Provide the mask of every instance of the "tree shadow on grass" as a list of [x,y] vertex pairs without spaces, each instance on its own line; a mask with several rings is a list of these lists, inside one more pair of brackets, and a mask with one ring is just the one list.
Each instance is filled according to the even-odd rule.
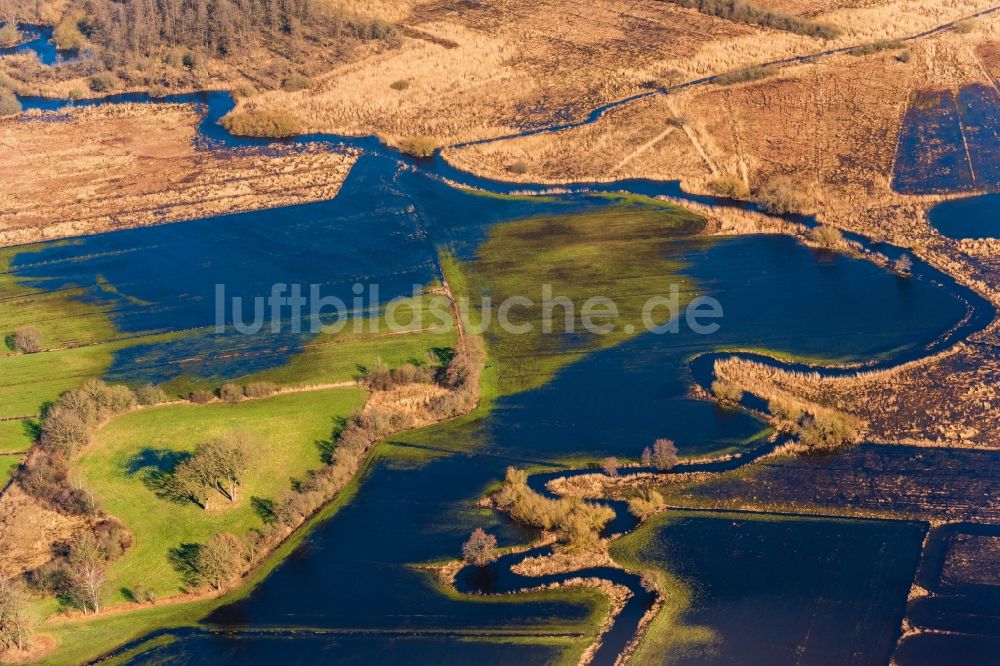
[[26,419],[21,423],[25,434],[32,442],[39,440],[42,433],[42,425],[40,420],[36,419]]
[[277,518],[275,511],[275,504],[273,500],[254,496],[251,499],[251,505],[253,509],[265,524],[271,524],[275,522]]
[[194,543],[183,543],[178,546],[170,549],[168,555],[171,564],[177,572],[181,575],[182,579],[186,585],[193,587],[198,584],[198,574],[197,561],[202,545]]
[[145,447],[129,458],[123,466],[125,474],[130,477],[141,476],[142,483],[159,498],[180,504],[185,504],[194,501],[190,494],[179,488],[174,475],[174,471],[179,464],[191,456],[190,452]]

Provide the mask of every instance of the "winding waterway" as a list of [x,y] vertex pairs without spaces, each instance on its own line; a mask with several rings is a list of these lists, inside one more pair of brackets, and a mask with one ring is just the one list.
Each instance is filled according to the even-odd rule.
[[[657,436],[675,439],[682,455],[701,456],[732,450],[743,454],[723,462],[682,465],[674,471],[717,471],[747,464],[773,446],[759,439],[764,424],[747,411],[722,408],[689,395],[692,383],[709,383],[713,359],[739,349],[771,350],[810,359],[810,370],[825,362],[883,367],[922,356],[963,338],[993,318],[990,304],[920,261],[908,280],[863,260],[809,249],[782,235],[714,239],[678,236],[667,251],[698,293],[714,296],[726,310],[717,334],[640,334],[560,368],[542,387],[501,397],[482,419],[394,438],[391,449],[421,455],[385,455],[368,471],[352,501],[314,529],[301,546],[244,599],[216,611],[197,629],[167,631],[177,640],[139,653],[132,663],[318,663],[498,663],[551,661],[560,657],[559,647],[538,638],[538,628],[551,627],[552,636],[570,635],[588,615],[588,604],[559,597],[491,596],[578,577],[601,578],[629,587],[633,594],[602,640],[592,663],[611,664],[633,637],[641,617],[655,600],[636,574],[608,566],[539,579],[515,575],[509,566],[544,549],[504,557],[486,569],[463,568],[455,583],[461,595],[445,594],[430,574],[413,566],[455,557],[472,528],[485,527],[505,546],[531,542],[536,534],[474,504],[509,465],[547,469],[530,477],[531,486],[543,493],[550,478],[592,470],[566,471],[567,460],[634,457]],[[123,332],[178,331],[212,324],[211,289],[220,281],[246,297],[275,282],[321,283],[344,296],[357,280],[379,281],[385,300],[435,277],[437,246],[455,247],[460,260],[472,260],[493,226],[532,216],[599,211],[610,203],[594,193],[616,192],[687,197],[674,182],[640,181],[581,184],[545,199],[486,197],[453,186],[454,182],[500,194],[546,188],[490,181],[457,171],[439,157],[415,161],[369,138],[310,135],[295,139],[358,148],[363,152],[337,197],[331,201],[91,236],[16,257],[11,269],[30,285],[52,289],[109,282],[116,291],[93,289],[87,295],[104,303]],[[184,371],[220,378],[286,363],[308,339],[285,332],[247,341],[200,337],[121,353],[107,375],[114,379],[163,381],[176,376],[176,360],[198,350],[201,360]],[[194,102],[206,108],[199,134],[206,150],[269,145],[269,141],[232,137],[216,121],[233,107],[225,93],[168,96],[163,102]],[[611,502],[617,516],[605,532],[622,534],[636,526],[624,506]],[[25,108],[59,109],[65,101],[24,96]],[[81,103],[147,102],[146,95],[126,94]],[[247,353],[237,365],[223,360],[235,344]],[[706,197],[688,197],[706,204],[735,205]],[[284,348],[283,354],[254,354],[254,350]]]

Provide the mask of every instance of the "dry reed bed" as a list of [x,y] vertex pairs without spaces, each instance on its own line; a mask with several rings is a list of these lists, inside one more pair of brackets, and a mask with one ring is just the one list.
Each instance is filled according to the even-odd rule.
[[334,152],[315,146],[286,147],[276,155],[254,150],[228,151],[198,151],[194,143],[199,116],[191,106],[134,104],[68,110],[68,120],[57,122],[58,113],[31,113],[24,119],[0,121],[0,177],[6,185],[0,196],[0,246],[16,244],[327,199],[336,196],[357,155],[353,152]]

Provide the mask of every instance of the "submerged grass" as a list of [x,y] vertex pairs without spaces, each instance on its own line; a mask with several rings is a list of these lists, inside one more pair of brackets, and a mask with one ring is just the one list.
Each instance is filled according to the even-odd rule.
[[[689,237],[703,228],[704,218],[676,206],[648,198],[612,196],[613,203],[607,210],[571,215],[534,217],[495,226],[474,260],[462,263],[460,283],[452,286],[469,296],[478,307],[482,298],[490,298],[494,308],[508,298],[518,296],[533,299],[533,305],[511,308],[508,320],[516,327],[530,325],[531,330],[521,335],[498,325],[496,313],[484,324],[486,340],[500,370],[498,390],[505,395],[535,388],[545,384],[559,368],[597,350],[614,346],[644,331],[642,309],[650,295],[667,296],[671,283],[679,287],[681,308],[692,298],[693,284],[680,274],[684,264],[670,252],[677,240]],[[611,299],[617,308],[617,316],[595,316],[594,323],[613,329],[602,335],[587,332],[583,325],[584,303],[595,297]],[[556,303],[551,311],[552,331],[543,331],[542,288],[550,286],[552,299],[567,298],[572,305],[567,308]],[[484,310],[468,314],[474,326],[483,322]],[[657,324],[665,322],[663,307],[653,314]]]

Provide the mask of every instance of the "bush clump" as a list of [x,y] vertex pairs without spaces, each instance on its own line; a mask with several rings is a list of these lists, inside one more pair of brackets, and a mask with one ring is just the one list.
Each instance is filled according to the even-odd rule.
[[711,388],[712,392],[720,402],[734,404],[739,403],[743,398],[743,391],[736,385],[728,381],[717,379],[712,382]]
[[275,138],[284,138],[294,136],[301,133],[301,126],[299,120],[294,116],[285,112],[261,111],[242,111],[228,114],[220,122],[228,131],[237,136],[249,136]]
[[248,383],[244,388],[244,395],[248,398],[254,399],[268,397],[278,392],[278,387],[275,383],[266,381]]
[[19,43],[23,40],[23,36],[13,21],[7,21],[0,29],[0,47],[7,47],[15,45]]
[[53,30],[53,41],[58,49],[63,50],[78,50],[84,47],[86,43],[86,38],[82,29],[86,27],[86,22],[82,12],[70,12],[65,15],[56,25]]
[[804,209],[806,204],[805,197],[792,180],[784,177],[777,177],[771,180],[756,192],[755,198],[767,212],[774,214],[798,213]]
[[813,242],[826,249],[835,249],[843,243],[843,237],[841,231],[828,225],[818,225],[812,229],[810,235]]
[[772,68],[767,68],[759,66],[753,66],[725,73],[718,75],[714,81],[720,85],[732,85],[763,79],[771,74]]
[[91,76],[88,82],[92,91],[100,93],[112,91],[119,87],[121,82],[115,75],[110,72],[101,72]]
[[161,404],[169,401],[169,397],[163,389],[152,384],[146,384],[135,391],[137,401],[140,405],[149,406]]
[[[26,325],[16,330],[10,338],[10,346],[16,351],[22,353],[36,353],[42,350],[44,343],[44,335],[38,328],[32,325]],[[0,115],[3,115],[1,110]]]
[[22,107],[16,96],[11,92],[4,90],[0,92],[0,117],[14,115],[21,113]]
[[713,192],[720,196],[735,199],[747,199],[751,191],[742,177],[731,175],[722,175],[710,182],[710,186]]
[[215,395],[211,391],[205,390],[195,390],[190,392],[188,397],[191,402],[197,404],[205,404],[211,402],[215,399]]
[[286,92],[296,92],[305,90],[311,87],[311,81],[308,77],[298,74],[296,74],[289,77],[283,82],[282,87]]
[[219,390],[219,396],[224,402],[231,403],[235,403],[241,401],[244,397],[244,391],[241,387],[231,383],[228,383],[221,386]]
[[395,81],[390,84],[390,88],[397,91],[402,91],[407,89],[410,84],[408,80],[404,79],[400,79]]
[[404,138],[399,141],[399,149],[404,153],[417,157],[424,158],[432,156],[439,146],[441,142],[433,137],[425,135]]

